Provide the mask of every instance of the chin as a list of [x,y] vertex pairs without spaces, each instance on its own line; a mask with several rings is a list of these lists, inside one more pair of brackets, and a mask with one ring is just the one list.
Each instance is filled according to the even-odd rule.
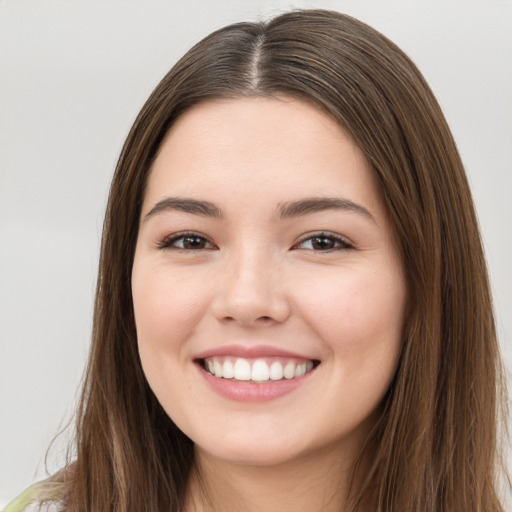
[[241,466],[263,467],[278,466],[300,458],[300,455],[291,451],[276,450],[273,444],[262,449],[261,447],[249,446],[234,446],[224,447],[218,446],[212,450],[207,450],[196,445],[196,451],[201,459],[214,460],[224,463]]

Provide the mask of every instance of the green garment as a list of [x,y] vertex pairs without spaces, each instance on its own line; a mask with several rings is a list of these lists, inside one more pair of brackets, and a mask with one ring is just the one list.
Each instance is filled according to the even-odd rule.
[[7,506],[2,512],[36,512],[39,510],[47,512],[57,512],[63,509],[59,506],[62,496],[63,484],[49,479],[37,483],[28,488],[10,503]]

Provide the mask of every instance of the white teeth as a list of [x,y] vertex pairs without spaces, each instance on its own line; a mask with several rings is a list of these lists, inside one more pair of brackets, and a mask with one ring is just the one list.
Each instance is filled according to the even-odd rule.
[[230,360],[225,360],[223,364],[223,374],[222,376],[227,379],[233,378],[234,376],[234,369],[233,364]]
[[283,370],[283,374],[284,378],[289,379],[290,379],[294,378],[295,374],[295,364],[292,362],[288,362],[290,363],[287,363]]
[[295,369],[295,373],[294,375],[295,377],[299,377],[305,374],[306,372],[306,363],[300,363],[302,364],[298,364]]
[[251,375],[251,379],[254,381],[265,381],[269,380],[269,376],[270,372],[269,367],[265,361],[261,360],[258,360],[253,363]]
[[214,373],[216,377],[222,377],[223,375],[223,369],[221,364],[216,360],[214,360]]
[[276,361],[271,364],[270,369],[270,379],[273,380],[281,380],[283,377],[283,368],[281,363]]
[[246,381],[251,380],[251,367],[249,362],[243,359],[237,359],[234,366],[234,376],[233,374],[234,379]]
[[258,359],[252,362],[243,358],[239,358],[235,360],[228,358],[224,359],[215,357],[205,359],[205,368],[211,374],[218,378],[233,379],[243,381],[264,382],[269,380],[276,381],[284,379],[288,380],[302,376],[313,369],[314,365],[312,361],[297,363],[293,361],[288,361],[284,367],[282,361],[273,361],[270,365],[263,359]]

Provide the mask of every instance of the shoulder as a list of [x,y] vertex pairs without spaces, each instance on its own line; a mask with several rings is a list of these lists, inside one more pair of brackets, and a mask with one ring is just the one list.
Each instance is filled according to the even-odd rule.
[[62,483],[48,480],[37,483],[28,488],[10,503],[6,507],[3,512],[64,512],[64,508],[62,500]]

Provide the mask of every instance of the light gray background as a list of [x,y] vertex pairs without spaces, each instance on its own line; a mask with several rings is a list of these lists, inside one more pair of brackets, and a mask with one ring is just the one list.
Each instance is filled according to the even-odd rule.
[[[502,346],[509,368],[512,360],[512,170],[512,2],[508,0],[485,0],[393,1],[389,0],[317,1],[150,1],[0,0],[0,508],[35,479],[44,477],[43,453],[56,431],[71,416],[88,346],[101,224],[109,183],[121,145],[139,108],[158,81],[183,52],[209,32],[231,22],[264,17],[292,7],[321,7],[339,10],[360,18],[390,37],[412,57],[433,87],[451,126],[471,180],[489,260]],[[65,442],[57,442],[51,467],[58,468]]]

